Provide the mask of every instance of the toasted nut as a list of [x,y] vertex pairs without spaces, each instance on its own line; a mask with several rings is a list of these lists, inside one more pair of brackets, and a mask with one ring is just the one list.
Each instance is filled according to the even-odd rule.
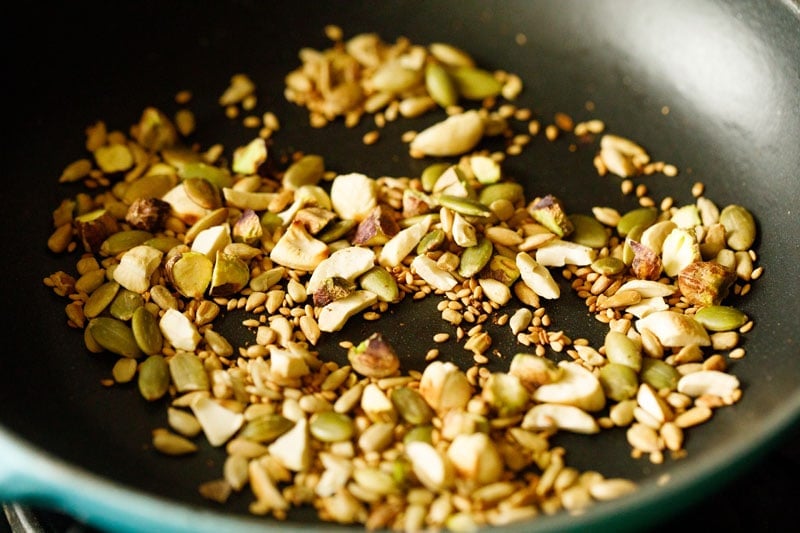
[[442,157],[459,155],[469,151],[480,141],[484,134],[484,121],[476,111],[472,110],[461,114],[453,115],[444,120],[429,127],[416,135],[410,145],[411,152],[432,156],[438,156]]
[[531,408],[524,417],[521,425],[522,429],[539,430],[545,430],[558,429],[577,433],[590,434],[597,433],[601,430],[594,418],[583,410],[575,406],[550,403],[542,403]]
[[725,227],[728,246],[734,250],[746,250],[750,248],[755,240],[756,236],[756,228],[754,219],[751,213],[744,207],[737,205],[729,205],[722,209],[719,216],[719,222]]

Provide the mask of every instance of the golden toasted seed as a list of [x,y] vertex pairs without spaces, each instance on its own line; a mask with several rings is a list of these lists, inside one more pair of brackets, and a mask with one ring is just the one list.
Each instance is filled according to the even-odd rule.
[[707,407],[701,406],[697,406],[677,415],[674,422],[678,427],[683,429],[701,424],[707,421],[713,414],[712,410]]

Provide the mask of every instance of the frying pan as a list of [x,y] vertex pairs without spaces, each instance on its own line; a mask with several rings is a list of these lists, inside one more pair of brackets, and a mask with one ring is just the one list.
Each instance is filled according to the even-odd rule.
[[[737,303],[757,324],[745,338],[746,358],[730,364],[743,385],[743,400],[718,412],[710,422],[689,433],[686,457],[659,465],[631,458],[623,435],[611,431],[589,439],[564,436],[570,465],[639,480],[640,490],[626,498],[594,506],[580,516],[542,516],[522,526],[532,530],[552,531],[583,527],[644,528],[715,489],[779,441],[800,415],[798,332],[800,325],[795,289],[800,273],[800,219],[797,215],[800,123],[800,7],[795,1],[528,1],[254,2],[114,2],[28,3],[4,19],[4,156],[2,244],[3,352],[0,361],[0,497],[65,511],[93,525],[117,531],[243,531],[321,528],[312,512],[300,510],[284,522],[248,516],[244,497],[221,508],[200,498],[196,485],[220,475],[222,452],[207,447],[189,458],[167,459],[150,449],[150,430],[165,423],[163,404],[145,404],[133,387],[104,388],[99,381],[109,376],[113,359],[85,351],[80,334],[66,326],[63,305],[41,282],[47,274],[73,266],[74,259],[51,255],[46,248],[51,212],[71,189],[56,184],[62,168],[83,155],[84,127],[98,120],[124,132],[148,105],[174,111],[177,91],[191,89],[199,144],[223,143],[228,150],[252,139],[256,133],[225,117],[216,100],[234,73],[248,73],[258,86],[258,112],[274,111],[283,124],[269,148],[275,155],[299,149],[324,156],[327,168],[379,176],[417,176],[430,160],[413,160],[399,136],[432,122],[432,116],[387,125],[378,144],[365,148],[360,136],[374,126],[366,122],[351,130],[338,123],[319,129],[309,128],[307,112],[283,99],[283,75],[300,64],[297,54],[301,47],[327,48],[323,26],[338,23],[347,36],[374,31],[389,41],[404,35],[416,43],[449,42],[470,52],[482,66],[518,73],[526,84],[517,104],[528,107],[547,124],[559,110],[579,119],[602,118],[609,130],[640,142],[656,158],[676,164],[679,176],[643,178],[654,198],[673,196],[678,204],[691,201],[690,186],[700,180],[717,204],[743,203],[755,214],[759,225],[758,262],[766,273]],[[592,166],[593,148],[569,152],[567,142],[548,143],[540,134],[522,154],[506,161],[505,171],[525,184],[528,195],[551,193],[563,199],[569,212],[587,212],[598,203],[630,210],[636,200],[620,195],[618,178],[598,176]],[[382,326],[396,345],[411,355],[437,328],[432,302],[396,311]],[[596,340],[602,332],[577,299],[566,296],[549,310],[561,328]],[[365,338],[373,326],[355,322],[320,346],[325,356],[341,361],[337,340]],[[504,354],[518,351],[508,339],[497,344]],[[232,334],[244,336],[233,317],[226,322]],[[463,364],[464,352],[452,351],[451,359]]]

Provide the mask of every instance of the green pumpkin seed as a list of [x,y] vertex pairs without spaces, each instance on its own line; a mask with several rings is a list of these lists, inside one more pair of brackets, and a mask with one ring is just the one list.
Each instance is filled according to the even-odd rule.
[[435,414],[432,408],[425,400],[420,393],[413,389],[406,387],[399,387],[392,390],[390,398],[395,408],[402,418],[408,422],[415,425],[422,425],[430,423]]
[[222,206],[222,199],[218,188],[210,182],[201,178],[189,178],[182,181],[184,190],[188,198],[198,205],[206,209],[216,209]]
[[148,174],[129,184],[121,198],[124,203],[128,205],[132,204],[136,199],[143,198],[160,198],[163,196],[177,184],[177,176],[169,174]]
[[420,178],[423,189],[426,192],[432,192],[436,182],[439,178],[451,165],[450,163],[442,162],[429,165],[423,171]]
[[600,382],[607,397],[615,401],[623,401],[631,398],[635,396],[638,389],[638,379],[636,371],[629,366],[621,364],[609,363],[601,368],[598,377]]
[[450,70],[450,74],[455,83],[459,94],[464,98],[471,100],[482,100],[486,98],[497,96],[502,91],[502,84],[491,72],[475,67],[456,67]]
[[85,273],[76,281],[75,286],[76,291],[90,294],[97,290],[106,280],[106,271],[103,269],[98,268],[98,269]]
[[490,205],[498,200],[505,200],[514,205],[524,199],[524,190],[521,184],[514,182],[503,182],[489,185],[481,189],[478,198],[479,202],[484,205]]
[[144,298],[138,293],[126,289],[122,289],[116,295],[109,308],[110,314],[116,318],[123,321],[129,321],[132,317],[137,308],[141,308],[144,304]]
[[644,207],[634,209],[622,215],[617,225],[617,231],[621,237],[627,237],[634,228],[640,226],[642,231],[654,223],[658,216],[658,209],[651,207]]
[[91,319],[87,326],[87,330],[95,341],[107,351],[126,357],[136,358],[140,357],[142,353],[136,342],[131,328],[126,324],[118,319],[107,317],[99,317]]
[[604,225],[591,216],[580,214],[574,214],[568,216],[573,225],[573,232],[569,235],[569,240],[576,243],[598,249],[603,247],[607,244],[609,236]]
[[362,432],[358,439],[358,447],[365,452],[377,452],[382,451],[390,446],[394,441],[394,432],[396,425],[392,422],[378,422],[370,425]]
[[156,354],[161,351],[163,344],[163,336],[158,325],[157,319],[146,307],[142,306],[135,310],[131,318],[131,326],[136,342],[139,347],[145,354],[150,355]]
[[98,354],[103,352],[104,348],[97,342],[91,334],[90,330],[88,327],[84,329],[83,334],[84,344],[88,351],[92,353]]
[[493,245],[491,241],[485,237],[481,237],[476,245],[464,249],[460,260],[458,274],[467,278],[472,277],[478,273],[488,264],[492,257],[493,249]]
[[491,211],[484,203],[464,197],[455,196],[446,194],[443,194],[436,197],[436,199],[440,205],[462,215],[481,217],[487,217],[491,215]]
[[355,431],[354,423],[351,418],[344,414],[338,413],[334,411],[324,411],[313,415],[310,420],[309,425],[309,431],[316,439],[325,442],[338,442],[350,439]]
[[155,248],[164,253],[166,253],[176,246],[183,244],[183,241],[171,236],[159,236],[146,240],[143,244]]
[[626,335],[617,331],[611,330],[606,335],[604,345],[607,359],[612,363],[628,366],[638,372],[640,370],[642,358],[641,351],[634,341]]
[[376,468],[367,467],[365,468],[356,468],[353,472],[353,477],[357,484],[368,491],[376,494],[385,495],[391,494],[398,491],[398,487],[392,475]]
[[109,236],[101,245],[100,250],[100,254],[105,256],[112,257],[144,243],[146,241],[153,238],[153,234],[143,230],[124,230]]
[[98,316],[109,306],[116,296],[119,291],[120,287],[119,283],[115,281],[108,281],[96,289],[88,298],[84,306],[84,316],[88,318],[93,318]]
[[621,259],[611,256],[607,256],[596,260],[590,265],[593,271],[607,276],[611,276],[619,274],[624,270],[625,264]]
[[145,359],[139,367],[139,373],[137,383],[139,391],[143,398],[149,401],[155,401],[161,398],[167,393],[170,383],[170,379],[169,366],[162,355],[151,355]]
[[428,93],[438,105],[445,108],[457,104],[459,96],[458,88],[453,80],[443,66],[436,62],[430,62],[426,65],[425,78],[425,84]]
[[205,391],[209,390],[209,379],[202,360],[193,353],[183,352],[179,352],[170,358],[169,363],[170,374],[173,382],[176,388],[179,393],[194,391]]
[[642,367],[639,373],[641,381],[648,384],[656,390],[675,390],[681,375],[676,368],[663,360],[649,357],[642,358]]
[[403,443],[406,445],[412,442],[424,442],[432,444],[433,440],[433,426],[427,425],[420,426],[417,426],[408,431],[403,438]]
[[712,305],[699,309],[695,315],[695,319],[708,330],[718,332],[734,330],[744,325],[748,319],[747,315],[738,309],[729,306],[717,305]]
[[184,164],[179,167],[179,175],[184,180],[196,178],[202,179],[214,185],[219,189],[233,186],[233,179],[229,171],[223,168],[214,166],[200,161],[191,161]]
[[609,363],[601,368],[598,377],[605,393],[607,397],[615,401],[620,402],[634,397],[639,387],[639,380],[634,369],[626,365],[622,365],[615,363]]
[[248,422],[242,429],[240,433],[241,437],[255,442],[264,443],[270,443],[291,429],[295,423],[281,414],[272,413],[259,416]]
[[728,246],[734,250],[739,251],[748,250],[754,242],[756,237],[756,228],[755,221],[751,213],[745,208],[739,205],[728,205],[720,212],[719,221],[725,228],[726,234],[726,239]]
[[308,154],[302,157],[288,167],[282,179],[282,184],[286,189],[295,190],[305,185],[317,185],[323,177],[325,170],[323,157],[318,155]]

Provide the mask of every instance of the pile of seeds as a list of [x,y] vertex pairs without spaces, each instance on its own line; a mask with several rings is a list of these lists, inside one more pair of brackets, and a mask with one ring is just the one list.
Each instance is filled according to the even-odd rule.
[[[757,236],[753,217],[743,205],[718,206],[695,185],[696,202],[676,207],[669,198],[656,205],[640,190],[640,207],[624,213],[599,205],[589,214],[568,213],[559,197],[526,198],[522,186],[502,171],[502,157],[474,149],[480,141],[452,145],[452,119],[480,125],[481,137],[508,116],[529,116],[485,98],[481,109],[454,112],[431,133],[409,136],[411,155],[458,154],[457,163],[433,163],[417,178],[391,178],[330,171],[321,155],[303,154],[274,172],[264,133],[233,151],[229,167],[218,144],[203,152],[183,146],[194,119],[183,109],[173,119],[150,107],[126,135],[100,122],[87,129],[87,157],[66,167],[60,182],[82,181],[94,193],[79,192],[54,209],[50,251],[76,255],[75,272],[54,272],[44,283],[69,301],[65,308],[69,325],[82,330],[88,351],[117,355],[109,383],[136,383],[144,400],[165,402],[170,427],[153,430],[153,448],[168,455],[195,453],[200,438],[228,452],[222,473],[199,488],[203,496],[223,504],[233,492],[251,491],[251,513],[284,518],[291,507],[314,506],[322,520],[409,531],[429,527],[468,531],[481,524],[504,524],[562,511],[575,512],[635,490],[634,482],[568,466],[567,450],[549,443],[555,432],[594,434],[608,428],[624,428],[633,454],[657,462],[684,454],[684,432],[742,397],[737,377],[727,371],[728,361],[745,355],[738,342],[754,323],[730,303],[762,273],[752,248]],[[388,47],[366,34],[323,53],[303,51],[304,67],[287,78],[287,97],[327,120],[355,115],[376,93],[360,88],[364,101],[347,108],[332,108],[340,92],[354,91],[356,82],[373,87],[380,68],[409,69],[407,55],[424,59],[418,69],[468,55],[446,44],[422,49],[404,41]],[[381,335],[379,320],[372,336],[343,344],[349,365],[337,364],[315,349],[323,334],[339,331],[350,319],[377,320],[393,306],[437,296],[443,325],[431,342],[460,344],[474,360],[466,372],[431,348],[422,372],[402,368],[394,347]],[[589,312],[609,327],[602,346],[555,330],[544,304],[561,296],[560,276],[583,299]],[[626,178],[655,173],[676,174],[674,166],[651,162],[646,152],[630,140],[606,133],[599,141],[596,169]],[[486,365],[493,356],[489,323],[508,329],[520,346],[505,372],[490,372]],[[237,347],[215,329],[219,316],[244,309],[256,343]],[[255,88],[239,75],[219,102],[227,108],[252,100]],[[599,135],[605,126],[595,121],[574,125],[566,115],[558,115],[556,132]],[[394,90],[384,105],[401,105],[410,95]],[[357,55],[373,49],[381,62]]]

